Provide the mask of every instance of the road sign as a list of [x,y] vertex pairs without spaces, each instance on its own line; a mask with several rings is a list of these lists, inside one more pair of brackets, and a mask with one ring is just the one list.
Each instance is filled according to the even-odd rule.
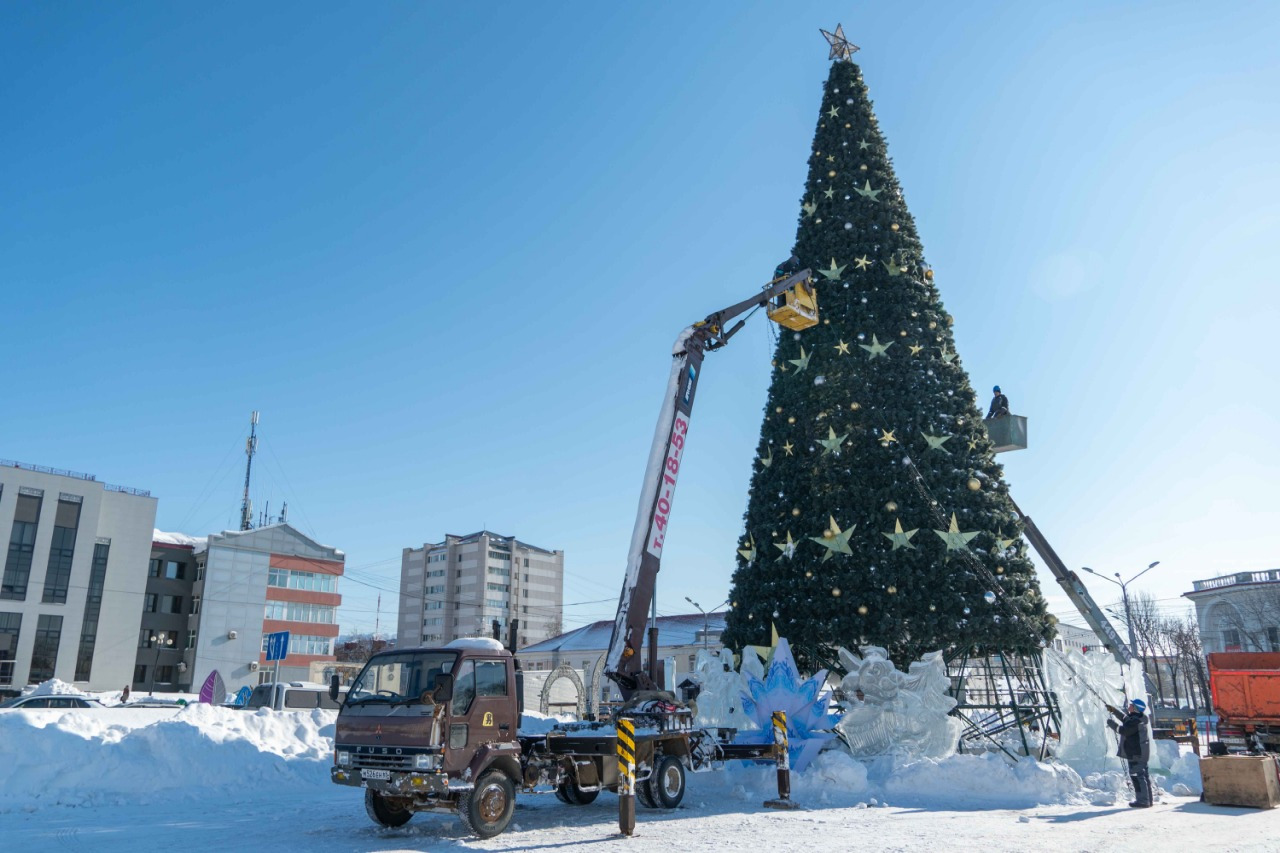
[[286,631],[267,633],[266,661],[269,662],[281,660],[287,656],[288,652],[290,633]]

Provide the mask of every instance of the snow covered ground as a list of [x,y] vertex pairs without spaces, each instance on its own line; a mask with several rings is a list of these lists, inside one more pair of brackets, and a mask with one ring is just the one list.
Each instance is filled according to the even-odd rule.
[[[1193,796],[1165,796],[1153,810],[1130,810],[1118,775],[1090,775],[1086,784],[1071,768],[964,755],[897,768],[884,761],[861,764],[840,753],[823,753],[808,772],[794,779],[794,797],[806,808],[791,813],[766,810],[760,803],[775,793],[771,768],[735,766],[721,772],[692,775],[684,806],[671,812],[639,810],[636,837],[624,840],[616,832],[617,799],[605,793],[590,807],[569,807],[550,796],[521,796],[511,831],[487,842],[468,837],[454,818],[421,815],[399,830],[378,829],[365,816],[359,792],[329,783],[334,714],[326,711],[275,713],[193,706],[183,709],[135,709],[0,711],[0,849],[13,851],[179,849],[193,851],[267,848],[286,851],[559,850],[588,844],[625,845],[628,850],[721,850],[750,846],[760,851],[811,849],[994,851],[998,850],[1111,851],[1227,850],[1280,851],[1280,813],[1210,807]],[[1164,781],[1165,787],[1197,781],[1187,775]]]

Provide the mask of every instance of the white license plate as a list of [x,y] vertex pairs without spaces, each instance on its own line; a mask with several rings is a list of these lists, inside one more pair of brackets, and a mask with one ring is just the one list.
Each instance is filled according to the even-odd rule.
[[382,769],[363,769],[361,772],[361,778],[367,780],[390,780],[390,771]]

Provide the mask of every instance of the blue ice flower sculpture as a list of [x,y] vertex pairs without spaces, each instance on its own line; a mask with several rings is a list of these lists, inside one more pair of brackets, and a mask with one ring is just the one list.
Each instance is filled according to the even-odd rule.
[[771,717],[774,711],[786,711],[790,762],[794,770],[803,771],[828,741],[835,737],[833,729],[841,717],[828,711],[831,693],[823,690],[827,673],[825,668],[806,680],[802,680],[789,648],[789,642],[783,637],[778,643],[763,681],[751,675],[747,675],[747,690],[742,693],[742,709],[760,725],[759,731],[740,732],[735,739],[742,743],[770,743],[773,739]]

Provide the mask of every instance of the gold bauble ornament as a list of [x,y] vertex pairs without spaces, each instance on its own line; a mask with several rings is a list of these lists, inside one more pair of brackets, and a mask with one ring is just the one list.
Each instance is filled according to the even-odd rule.
[[828,173],[828,177],[834,178],[837,174],[835,170],[830,170]]
[[928,326],[931,330],[937,328],[937,324],[936,321],[930,321],[928,325]]
[[997,566],[996,570],[997,574],[1003,574],[1005,570],[1003,566]]
[[946,323],[949,326],[954,324],[954,317],[948,314],[945,318]]
[[979,479],[971,477],[967,482],[967,486],[970,491],[977,491],[981,489],[981,483]]
[[934,272],[930,269],[925,271],[924,277],[927,281],[932,281],[934,277]]
[[861,164],[859,168],[861,172],[862,171],[867,171],[868,169],[867,165],[865,164]]
[[824,318],[823,323],[824,325],[828,325],[830,324],[830,320],[826,318]]
[[930,603],[929,608],[928,608],[930,612],[935,612],[936,610],[936,606]]
[[898,510],[898,506],[896,502],[891,500],[884,505],[884,509],[889,512],[895,512]]
[[831,539],[836,536],[836,532],[828,528],[823,531],[822,536],[825,539]]
[[775,410],[776,413],[782,413],[783,409],[783,407],[779,406],[777,406]]
[[797,421],[796,420],[794,416],[789,416],[788,418],[788,422],[789,424],[793,424]]
[[894,231],[895,232],[899,230],[899,225],[895,222],[890,225],[890,230]]
[[836,588],[832,588],[831,593],[832,597],[838,597],[841,595],[841,591],[838,587]]
[[886,590],[888,594],[896,594],[897,590],[895,586],[890,585]]
[[857,412],[861,407],[859,403],[855,401],[850,404],[850,409]]
[[900,330],[900,337],[906,337],[908,333],[907,332],[906,330]]
[[805,574],[806,578],[812,578],[812,572],[807,570]]
[[867,607],[865,605],[861,605],[856,609],[859,615],[865,615],[869,612]]
[[792,516],[798,516],[802,513],[801,512],[798,508],[793,508],[791,511]]

